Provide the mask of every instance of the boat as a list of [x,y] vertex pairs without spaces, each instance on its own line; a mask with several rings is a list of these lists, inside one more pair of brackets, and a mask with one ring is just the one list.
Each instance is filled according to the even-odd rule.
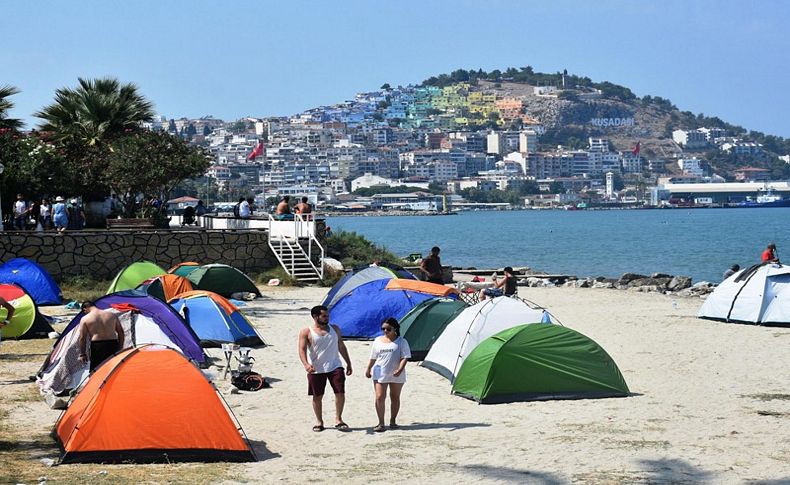
[[754,199],[750,198],[742,202],[737,203],[736,207],[762,208],[771,207],[790,207],[790,199],[774,193],[772,189],[769,189],[763,193],[758,194]]

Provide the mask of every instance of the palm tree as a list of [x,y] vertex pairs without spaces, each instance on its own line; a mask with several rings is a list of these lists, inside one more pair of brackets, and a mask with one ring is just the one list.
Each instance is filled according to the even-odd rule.
[[13,129],[15,130],[20,128],[24,125],[21,120],[8,117],[8,112],[13,108],[14,103],[6,98],[19,93],[18,89],[9,85],[0,86],[0,129]]
[[141,122],[152,120],[154,115],[153,104],[138,92],[137,86],[131,83],[121,84],[116,78],[87,79],[79,78],[78,88],[62,88],[57,90],[54,102],[34,115],[44,120],[40,127],[42,131],[52,132],[56,140],[81,142],[91,146],[102,140],[127,131],[137,129]]

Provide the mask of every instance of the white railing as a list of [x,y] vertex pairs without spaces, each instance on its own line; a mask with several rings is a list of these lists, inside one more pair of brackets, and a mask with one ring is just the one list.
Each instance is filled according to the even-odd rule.
[[[325,252],[323,247],[315,236],[315,225],[312,215],[302,215],[296,214],[292,220],[279,220],[269,214],[268,227],[268,235],[269,245],[280,263],[287,272],[296,278],[296,265],[297,255],[301,255],[321,280],[324,276],[323,261]],[[313,263],[313,254],[319,255],[319,267]],[[300,239],[308,239],[306,252],[301,244]],[[286,254],[290,255],[290,266],[283,257]]]

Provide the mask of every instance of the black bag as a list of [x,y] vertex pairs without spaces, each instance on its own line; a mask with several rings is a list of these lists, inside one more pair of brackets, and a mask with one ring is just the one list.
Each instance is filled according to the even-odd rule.
[[265,378],[256,372],[246,372],[244,373],[239,373],[233,376],[231,380],[232,385],[241,390],[250,391],[256,391],[265,388],[271,387],[265,380]]

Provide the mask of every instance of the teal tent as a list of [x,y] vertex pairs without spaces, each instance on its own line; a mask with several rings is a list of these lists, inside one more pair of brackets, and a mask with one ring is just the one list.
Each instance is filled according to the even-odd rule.
[[411,361],[423,361],[434,341],[447,325],[451,321],[466,308],[466,304],[461,300],[438,298],[424,301],[410,310],[400,321],[401,329],[401,334],[409,344],[412,356]]
[[464,361],[454,382],[453,393],[485,404],[535,400],[596,398],[629,396],[629,390],[617,366],[608,354],[595,342],[582,334],[563,326],[527,324],[506,329],[482,341]]

